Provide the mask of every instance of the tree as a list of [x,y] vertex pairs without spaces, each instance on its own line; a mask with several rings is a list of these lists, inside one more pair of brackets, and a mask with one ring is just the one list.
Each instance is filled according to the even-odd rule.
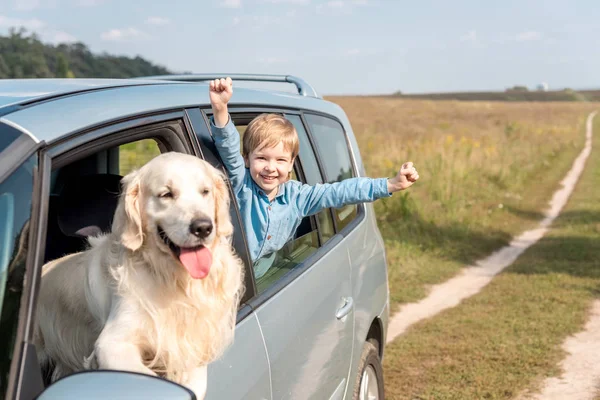
[[0,55],[0,79],[3,79],[11,77],[10,76],[10,70],[1,53]]
[[73,78],[74,76],[73,72],[69,69],[69,65],[68,61],[66,57],[63,53],[58,53],[57,57],[56,66],[56,77],[61,78]]

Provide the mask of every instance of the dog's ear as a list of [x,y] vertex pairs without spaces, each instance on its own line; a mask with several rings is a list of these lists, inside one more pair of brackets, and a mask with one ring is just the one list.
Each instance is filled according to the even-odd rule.
[[213,176],[215,191],[214,189],[215,211],[215,216],[218,236],[227,237],[231,236],[233,233],[233,226],[231,222],[229,211],[230,200],[229,191],[225,176],[223,173],[213,168],[214,170]]
[[140,210],[140,182],[139,171],[133,171],[124,177],[121,181],[122,191],[115,215],[112,227],[112,232],[120,235],[122,244],[130,250],[135,251],[141,247],[143,243],[143,233],[142,218]]

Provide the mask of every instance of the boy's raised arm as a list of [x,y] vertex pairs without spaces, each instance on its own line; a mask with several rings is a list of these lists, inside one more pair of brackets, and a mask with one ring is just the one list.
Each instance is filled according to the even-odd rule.
[[406,189],[411,186],[419,177],[418,173],[411,162],[404,164],[396,176],[390,179],[384,178],[352,178],[329,184],[318,184],[314,186],[304,185],[300,186],[300,192],[297,198],[296,204],[302,216],[314,215],[323,209],[331,207],[336,208],[346,205],[367,202],[372,202],[381,198],[388,197],[394,192]]
[[229,78],[210,81],[209,86],[209,94],[213,113],[213,117],[211,123],[211,131],[215,140],[215,144],[226,168],[234,190],[237,193],[243,182],[245,174],[245,166],[243,158],[240,152],[240,139],[238,131],[230,120],[227,105],[232,95],[232,80]]

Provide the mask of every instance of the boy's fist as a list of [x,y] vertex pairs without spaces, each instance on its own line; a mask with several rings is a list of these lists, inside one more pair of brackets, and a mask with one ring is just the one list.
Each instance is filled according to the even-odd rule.
[[211,80],[209,86],[209,94],[212,107],[217,111],[226,106],[232,96],[233,89],[232,88],[232,81],[230,77]]
[[406,189],[411,186],[419,179],[419,175],[417,171],[412,162],[408,162],[403,164],[400,170],[397,175],[393,178],[388,180],[388,191],[391,193],[397,191]]

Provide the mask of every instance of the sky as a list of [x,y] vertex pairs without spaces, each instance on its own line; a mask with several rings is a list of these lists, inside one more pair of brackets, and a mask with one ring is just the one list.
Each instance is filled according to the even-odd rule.
[[600,89],[600,9],[598,0],[487,0],[423,0],[419,1],[385,0],[0,0],[0,34],[7,34],[11,26],[22,26],[39,35],[42,41],[53,44],[78,41],[87,45],[92,52],[143,57],[174,72],[291,74],[306,79],[321,95],[412,93],[501,90],[519,84],[533,89],[545,82],[550,89]]

